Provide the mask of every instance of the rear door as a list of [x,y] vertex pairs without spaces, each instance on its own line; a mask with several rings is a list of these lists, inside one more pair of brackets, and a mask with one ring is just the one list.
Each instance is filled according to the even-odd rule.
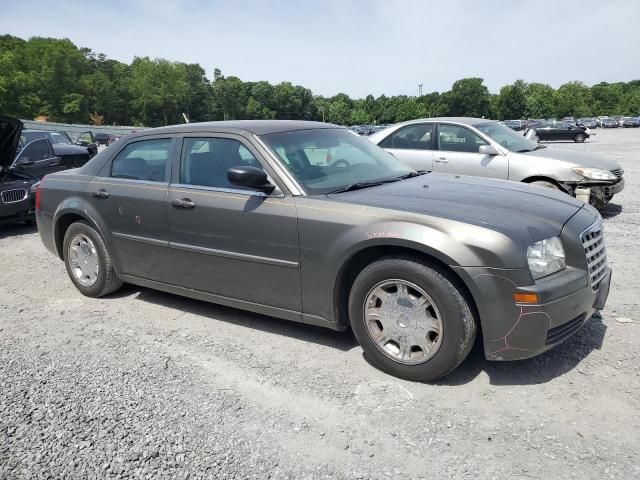
[[438,123],[438,150],[435,154],[434,165],[434,172],[486,177],[504,179],[508,179],[508,159],[502,155],[487,155],[479,153],[480,146],[488,144],[485,140],[466,126],[443,123]]
[[378,145],[412,168],[418,170],[433,171],[433,164],[435,144],[435,123],[429,122],[408,125],[397,130],[383,140]]
[[94,177],[88,189],[87,200],[110,230],[103,233],[109,237],[113,246],[112,250],[119,273],[153,280],[164,281],[170,274],[170,267],[166,261],[168,251],[167,194],[175,139],[168,137],[143,137],[124,145],[111,161],[106,164],[99,176]]
[[41,178],[45,175],[60,170],[60,158],[55,156],[52,146],[48,139],[44,138],[40,138],[29,143],[23,148],[17,156],[14,164],[15,168],[37,178]]

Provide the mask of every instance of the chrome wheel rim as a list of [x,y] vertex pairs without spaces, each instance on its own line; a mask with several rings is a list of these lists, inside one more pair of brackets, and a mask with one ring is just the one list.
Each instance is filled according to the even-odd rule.
[[367,332],[379,350],[394,361],[409,365],[421,364],[431,359],[437,352],[441,345],[443,330],[442,318],[434,301],[423,289],[408,281],[396,279],[379,282],[369,291],[364,303],[364,316]]
[[97,282],[99,270],[99,260],[97,250],[92,240],[87,236],[83,234],[76,234],[71,240],[69,244],[68,255],[71,272],[77,281],[82,285],[86,287],[91,287]]

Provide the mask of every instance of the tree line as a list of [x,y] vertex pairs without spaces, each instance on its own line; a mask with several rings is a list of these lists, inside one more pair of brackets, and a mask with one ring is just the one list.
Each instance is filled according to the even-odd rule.
[[450,91],[429,93],[419,96],[396,95],[353,99],[343,93],[328,97],[313,94],[309,89],[286,82],[273,85],[267,81],[246,82],[235,76],[225,76],[217,68],[211,80],[200,65],[138,56],[129,64],[110,59],[87,48],[79,48],[69,40],[34,37],[26,40],[8,35],[0,36],[0,113],[29,119],[43,116],[52,121],[117,125],[157,126],[184,122],[183,113],[192,121],[235,119],[296,119],[325,121],[344,125],[393,123],[416,118],[439,116],[471,116],[502,119],[579,117],[602,115],[640,115],[640,80],[614,83],[600,83],[589,87],[579,81],[569,82],[555,89],[548,85],[520,80],[501,88],[497,94],[491,93],[480,78],[465,78],[454,82]]

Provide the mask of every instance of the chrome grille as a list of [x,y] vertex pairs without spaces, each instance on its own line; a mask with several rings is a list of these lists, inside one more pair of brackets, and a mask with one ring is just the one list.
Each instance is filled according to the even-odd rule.
[[610,171],[618,178],[618,179],[622,177],[624,172],[624,170],[622,169],[614,169]]
[[7,204],[18,202],[23,200],[27,198],[28,193],[26,189],[11,189],[13,190],[8,190],[1,192],[0,196],[2,203]]
[[581,238],[586,257],[587,265],[587,269],[589,273],[591,286],[595,290],[598,290],[600,281],[605,277],[607,264],[606,251],[602,226],[600,222],[596,222],[590,227],[582,233]]

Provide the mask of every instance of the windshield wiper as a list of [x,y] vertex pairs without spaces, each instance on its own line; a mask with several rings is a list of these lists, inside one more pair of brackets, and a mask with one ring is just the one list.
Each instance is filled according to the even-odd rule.
[[382,180],[367,182],[359,182],[351,184],[329,192],[326,194],[333,194],[340,193],[357,190],[374,186],[378,186],[387,183],[395,182],[401,179],[395,178],[394,179]]
[[402,180],[412,178],[423,175],[429,173],[430,173],[430,171],[420,170],[416,171],[413,171],[407,174],[396,177],[397,179]]
[[543,149],[548,147],[546,145],[542,145],[538,144],[535,148],[534,150]]

